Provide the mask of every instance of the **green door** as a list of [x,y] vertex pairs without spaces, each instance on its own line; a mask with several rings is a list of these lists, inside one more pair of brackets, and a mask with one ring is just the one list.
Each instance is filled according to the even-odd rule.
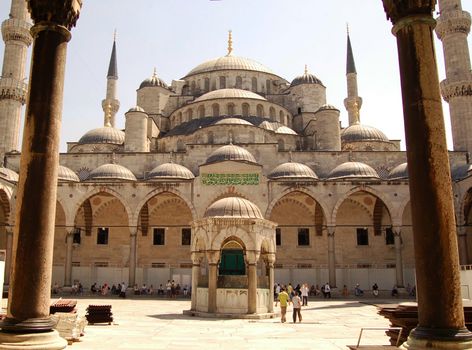
[[243,250],[239,249],[224,249],[222,251],[220,264],[219,271],[219,275],[245,275],[245,267]]

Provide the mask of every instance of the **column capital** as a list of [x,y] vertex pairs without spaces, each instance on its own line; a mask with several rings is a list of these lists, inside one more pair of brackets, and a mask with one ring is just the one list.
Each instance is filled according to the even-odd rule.
[[82,0],[69,0],[61,1],[39,0],[27,0],[28,9],[35,24],[42,23],[48,23],[64,27],[69,30],[74,27],[79,17],[82,4]]
[[136,237],[137,235],[138,228],[136,227],[131,227],[129,228],[130,232],[130,237]]
[[206,257],[210,265],[214,265],[218,264],[220,257],[220,251],[206,251]]
[[402,227],[401,225],[397,226],[398,225],[395,225],[391,227],[392,231],[395,236],[399,236],[401,235],[401,231]]
[[192,264],[195,265],[200,265],[202,260],[204,256],[204,254],[200,252],[192,252],[191,255]]
[[14,230],[14,226],[5,226],[5,230],[7,235],[13,235]]
[[257,264],[258,259],[259,261],[260,251],[251,250],[247,250],[246,253],[246,259],[247,263],[252,265]]
[[274,253],[268,253],[266,254],[265,255],[265,259],[269,265],[273,265],[275,263],[276,259],[276,254]]
[[409,17],[422,17],[424,16],[432,18],[432,14],[434,10],[436,4],[436,0],[418,0],[414,1],[396,0],[383,0],[383,6],[389,20],[395,25],[399,24],[402,19]]
[[331,226],[327,226],[327,233],[328,237],[334,237],[335,234],[336,226],[333,226],[329,225]]

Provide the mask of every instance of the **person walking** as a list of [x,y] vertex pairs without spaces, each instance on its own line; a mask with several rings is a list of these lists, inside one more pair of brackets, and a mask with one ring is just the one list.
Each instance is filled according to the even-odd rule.
[[307,283],[304,283],[301,288],[302,304],[303,306],[307,306],[309,291],[309,289]]
[[302,303],[300,297],[298,293],[294,293],[296,294],[292,297],[293,315],[293,323],[296,323],[297,317],[298,314],[298,319],[300,323],[302,321],[301,310]]
[[274,301],[275,299],[275,306],[279,305],[278,304],[278,297],[281,291],[281,287],[279,283],[277,283],[277,284],[274,290],[275,290]]
[[282,290],[279,294],[279,299],[281,311],[281,321],[282,323],[286,322],[286,314],[289,297],[284,287]]
[[329,298],[330,300],[331,296],[331,290],[330,286],[328,282],[326,282],[326,284],[324,286],[324,296],[325,298]]

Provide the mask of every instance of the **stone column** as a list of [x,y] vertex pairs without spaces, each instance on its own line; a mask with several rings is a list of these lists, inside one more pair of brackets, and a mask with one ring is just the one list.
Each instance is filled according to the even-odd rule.
[[59,152],[59,142],[67,43],[71,37],[70,30],[78,18],[81,6],[81,0],[73,0],[64,2],[37,0],[29,0],[28,4],[34,24],[31,30],[34,42],[31,62],[30,81],[25,120],[17,197],[13,249],[15,255],[12,260],[12,269],[7,316],[1,325],[0,342],[0,349],[11,349],[21,344],[21,348],[64,349],[68,343],[58,336],[58,332],[52,330],[54,324],[49,316],[55,217]]
[[266,258],[267,259],[267,263],[269,278],[269,303],[268,312],[271,313],[274,311],[274,285],[275,283],[274,272],[275,254],[269,253]]
[[10,281],[11,270],[12,260],[13,238],[13,231],[12,227],[8,226],[6,228],[6,251],[5,264],[4,285],[9,287]]
[[336,274],[335,251],[335,226],[329,226],[327,227],[328,235],[328,267],[329,279],[329,283],[331,287],[336,287]]
[[427,348],[444,349],[472,349],[472,334],[465,327],[460,287],[460,277],[451,181],[436,62],[432,33],[435,23],[432,15],[435,5],[435,0],[406,1],[402,0],[383,0],[385,10],[394,25],[393,32],[397,39],[404,115],[414,240],[418,303],[419,324],[411,333],[403,347],[409,349],[423,349]]
[[207,251],[207,259],[209,267],[208,268],[208,313],[216,313],[217,309],[217,273],[217,269],[220,256],[219,251]]
[[135,227],[130,227],[130,245],[129,266],[129,283],[128,287],[133,288],[136,283],[136,254],[137,246],[136,242],[137,236],[137,228]]
[[248,313],[253,314],[257,312],[257,268],[258,252],[250,251],[246,251],[246,254],[248,270],[247,274],[248,276]]
[[394,236],[395,256],[396,282],[396,286],[400,288],[404,287],[403,267],[402,254],[402,244],[401,231],[401,227],[395,225],[392,229]]
[[192,311],[196,311],[197,294],[197,290],[199,281],[201,265],[202,255],[201,253],[194,252],[193,251],[191,255],[192,263],[192,279],[191,284],[192,282],[191,304],[191,309]]
[[72,260],[73,244],[74,230],[67,229],[66,234],[66,248],[65,267],[64,286],[67,287],[71,287],[72,285]]

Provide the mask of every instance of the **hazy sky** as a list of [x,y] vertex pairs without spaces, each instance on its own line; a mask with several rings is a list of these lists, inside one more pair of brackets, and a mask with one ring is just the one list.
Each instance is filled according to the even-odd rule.
[[[84,0],[82,12],[68,47],[64,100],[61,151],[65,151],[67,141],[77,141],[88,130],[103,126],[103,112],[100,103],[105,96],[107,71],[115,28],[117,29],[118,93],[121,106],[117,116],[117,127],[124,128],[124,113],[136,104],[136,90],[143,80],[151,76],[155,66],[160,77],[170,84],[173,79],[180,79],[201,62],[226,54],[228,29],[233,31],[233,55],[251,58],[265,65],[289,81],[303,73],[305,63],[327,88],[327,101],[341,110],[342,125],[347,126],[347,113],[342,102],[346,95],[346,23],[349,23],[358,77],[359,94],[364,100],[360,115],[362,123],[380,128],[392,139],[404,139],[403,122],[397,54],[395,37],[391,33],[391,23],[386,19],[381,0],[333,0],[329,1],[309,0],[223,0],[219,1],[201,0]],[[436,44],[440,79],[444,78],[442,47],[438,40]],[[0,17],[2,21],[8,17],[11,0],[1,0],[0,5]],[[463,1],[463,9],[472,13],[472,1]],[[450,128],[447,104],[443,104],[447,128]],[[3,40],[0,44],[0,59],[3,63]],[[448,133],[448,144],[452,147],[452,140]],[[471,37],[468,44],[472,53]]]

